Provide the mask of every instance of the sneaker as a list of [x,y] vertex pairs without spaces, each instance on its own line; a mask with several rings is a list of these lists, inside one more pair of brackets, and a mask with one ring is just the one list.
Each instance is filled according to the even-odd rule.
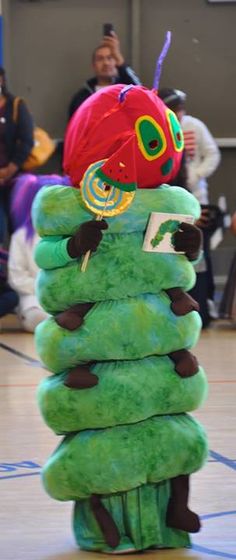
[[219,315],[214,301],[210,299],[207,299],[207,302],[208,312],[211,319],[218,319],[219,317]]

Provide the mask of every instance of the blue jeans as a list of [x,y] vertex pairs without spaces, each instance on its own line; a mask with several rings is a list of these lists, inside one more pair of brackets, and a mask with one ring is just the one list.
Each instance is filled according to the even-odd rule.
[[0,245],[3,245],[7,229],[7,223],[5,207],[5,195],[4,188],[1,192],[1,186],[0,188]]
[[16,180],[17,176],[13,177],[15,178],[10,179],[7,183],[0,187],[0,245],[2,245],[7,235],[11,234],[12,232],[10,216],[10,206],[11,192]]
[[0,317],[2,317],[7,314],[13,311],[16,306],[17,305],[19,300],[18,295],[16,292],[9,287],[6,287],[5,290],[0,293]]

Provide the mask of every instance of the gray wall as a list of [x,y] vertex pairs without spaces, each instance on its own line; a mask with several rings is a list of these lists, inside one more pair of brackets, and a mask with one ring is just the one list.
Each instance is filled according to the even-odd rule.
[[[236,66],[235,62],[236,44],[236,3],[211,4],[204,0],[33,0],[3,0],[5,62],[12,91],[26,98],[38,124],[44,127],[55,137],[61,137],[64,132],[68,104],[71,96],[93,72],[90,65],[91,53],[101,39],[103,22],[112,21],[120,37],[123,52],[127,60],[133,64],[145,85],[152,86],[156,58],[162,47],[166,30],[172,30],[172,44],[163,68],[161,86],[173,86],[188,91],[188,111],[204,120],[216,137],[236,137]],[[236,170],[235,149],[222,149],[222,164],[210,181],[210,198],[214,203],[220,194],[226,193],[230,211],[236,207],[235,184]],[[224,242],[228,247],[236,242],[228,234]]]
[[14,91],[26,97],[38,121],[49,128],[50,132],[57,136],[62,134],[65,123],[65,114],[70,97],[92,72],[90,61],[92,51],[101,39],[103,21],[112,21],[119,34],[124,54],[135,66],[145,84],[151,87],[154,71],[156,58],[161,49],[166,30],[172,30],[172,45],[163,68],[161,85],[170,85],[187,91],[189,95],[189,110],[207,122],[215,137],[236,137],[236,117],[235,104],[236,82],[235,57],[236,49],[236,4],[228,3],[212,4],[203,0],[8,0],[3,0],[3,14],[5,21],[5,58],[11,85]]
[[5,58],[11,87],[14,92],[23,96],[28,102],[38,124],[47,128],[50,133],[57,137],[62,136],[66,122],[69,99],[92,73],[91,62],[91,53],[101,40],[103,22],[113,20],[119,32],[124,52],[128,55],[129,31],[129,0],[112,1],[108,0],[40,0],[32,2],[17,0],[4,0],[3,5],[3,15],[5,22]]
[[156,54],[160,51],[165,30],[170,29],[172,33],[172,45],[162,72],[161,85],[167,85],[188,91],[189,96],[188,110],[207,122],[211,130],[216,137],[236,137],[236,116],[235,105],[236,83],[236,35],[235,31],[236,21],[236,4],[210,4],[205,0],[148,0],[141,2],[141,19],[142,23],[141,46],[141,68],[143,81],[151,86]]

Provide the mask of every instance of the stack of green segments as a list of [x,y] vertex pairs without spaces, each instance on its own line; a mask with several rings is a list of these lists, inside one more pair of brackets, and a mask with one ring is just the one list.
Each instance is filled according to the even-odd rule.
[[[42,239],[36,251],[36,261],[41,269],[38,282],[38,295],[41,303],[51,317],[37,327],[36,346],[42,361],[52,374],[43,380],[38,391],[39,405],[46,424],[58,435],[63,435],[63,440],[49,459],[43,470],[43,479],[46,490],[54,499],[74,501],[74,529],[77,542],[82,549],[117,553],[152,548],[188,546],[190,541],[187,532],[172,529],[166,526],[165,516],[170,493],[170,479],[182,474],[190,474],[201,468],[207,456],[206,437],[202,426],[188,413],[198,408],[206,398],[207,386],[204,372],[200,366],[196,375],[182,379],[176,372],[168,354],[179,349],[190,349],[196,344],[201,328],[200,317],[195,310],[183,316],[175,316],[170,307],[170,300],[164,290],[174,287],[180,287],[187,292],[195,282],[194,268],[184,255],[143,252],[142,247],[144,234],[151,212],[191,214],[196,218],[200,215],[198,202],[187,192],[180,188],[163,186],[155,190],[138,190],[132,205],[125,213],[107,220],[109,226],[96,253],[92,254],[85,273],[80,272],[81,261],[70,259],[66,252],[67,240],[82,223],[93,217],[83,207],[80,192],[73,188],[57,186],[43,189],[36,198],[33,213],[35,226]],[[117,549],[109,549],[90,507],[89,497],[93,494],[98,494],[117,525],[121,538]],[[80,302],[97,302],[87,314],[81,327],[73,331],[61,328],[52,316]],[[71,389],[63,384],[69,369],[92,361],[91,371],[97,375],[99,382],[95,387],[83,390]]]

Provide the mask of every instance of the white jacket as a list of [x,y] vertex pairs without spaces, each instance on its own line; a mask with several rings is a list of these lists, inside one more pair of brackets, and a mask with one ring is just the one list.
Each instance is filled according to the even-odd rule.
[[186,163],[187,167],[188,187],[201,204],[206,204],[209,202],[208,195],[208,186],[206,178],[213,174],[219,164],[221,158],[219,150],[213,137],[204,123],[198,119],[189,115],[184,115],[181,120],[181,126],[184,134],[185,142]]
[[18,294],[20,299],[19,304],[19,309],[21,314],[33,307],[41,308],[35,294],[35,281],[39,270],[33,258],[35,247],[39,240],[39,236],[35,233],[32,242],[26,240],[25,228],[21,228],[12,235],[10,243],[8,266],[8,280],[10,285],[15,289]]

